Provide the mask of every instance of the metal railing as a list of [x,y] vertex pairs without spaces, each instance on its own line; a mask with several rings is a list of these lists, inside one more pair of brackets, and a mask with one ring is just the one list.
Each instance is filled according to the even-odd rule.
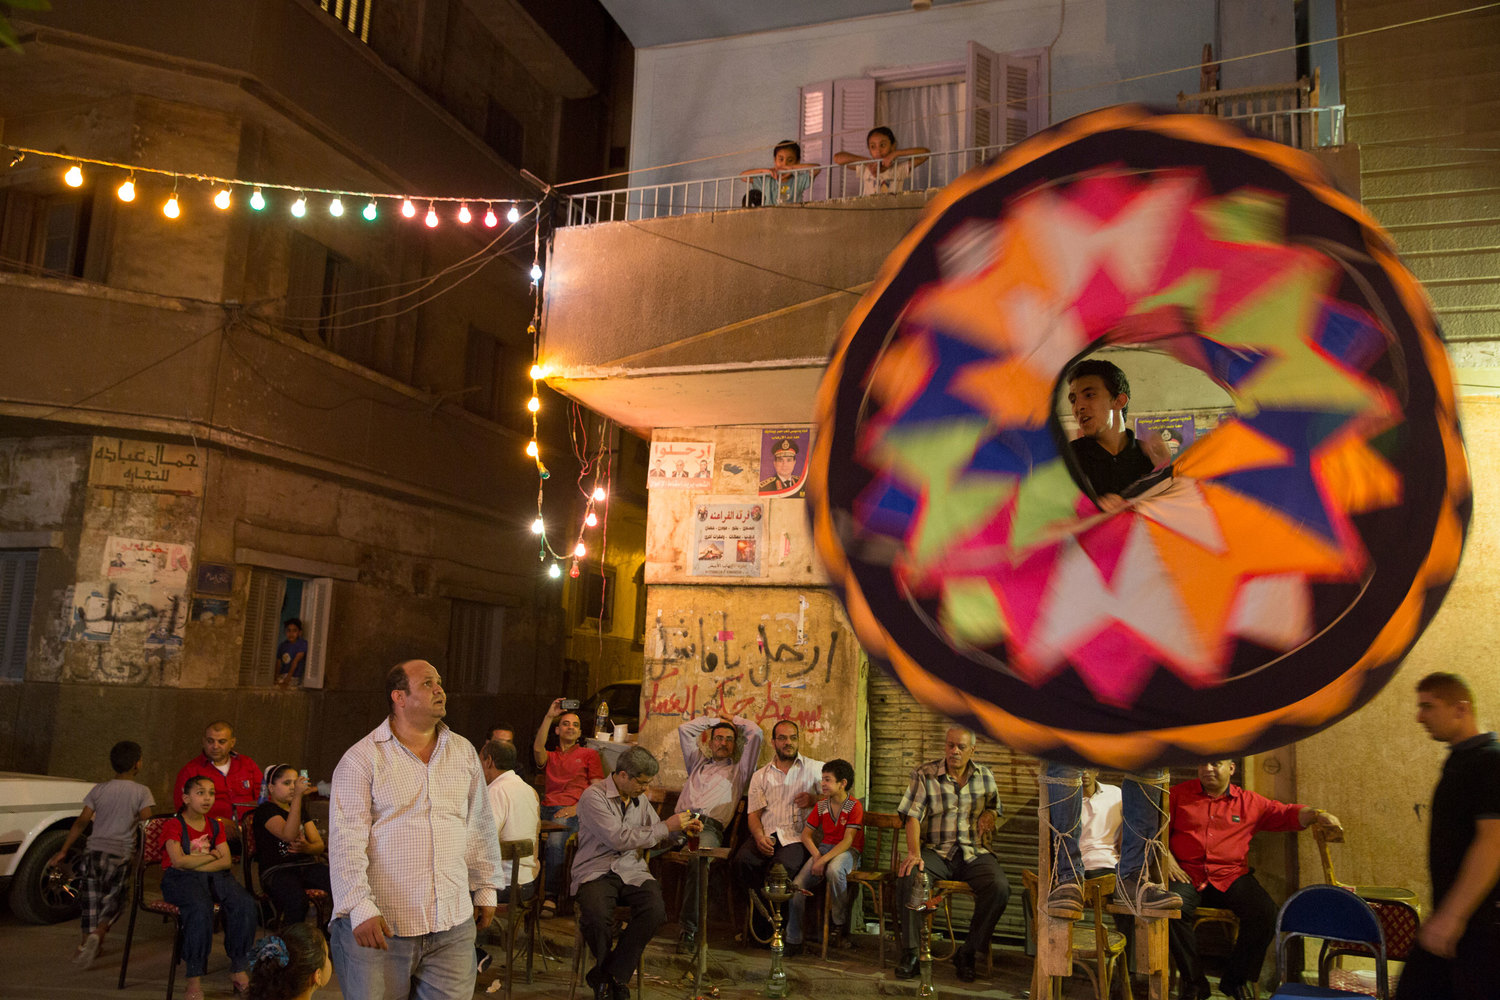
[[[808,182],[793,181],[783,187],[771,174],[737,175],[586,192],[569,196],[565,226],[645,220],[776,204],[791,205],[912,191],[921,192],[944,187],[965,172],[996,157],[1006,146],[991,145],[895,159],[889,167],[878,167],[878,161],[868,160],[805,169],[816,172]],[[1303,149],[1344,144],[1344,109],[1343,105],[1223,114],[1228,108],[1217,108],[1217,116],[1236,122],[1246,129]]]

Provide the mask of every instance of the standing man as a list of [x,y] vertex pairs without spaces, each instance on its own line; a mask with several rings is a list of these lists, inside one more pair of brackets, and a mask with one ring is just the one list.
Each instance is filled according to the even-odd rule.
[[[582,793],[590,784],[603,778],[602,762],[598,752],[580,743],[583,728],[577,711],[564,711],[560,697],[551,704],[534,738],[533,757],[538,767],[544,769],[545,785],[541,816],[543,820],[564,824],[568,830],[548,833],[545,844],[546,896],[542,907],[545,914],[555,914],[562,891],[563,871],[568,837],[578,830],[577,804]],[[557,733],[558,749],[549,751],[545,748],[549,731]]]
[[[717,848],[724,844],[739,801],[756,766],[763,740],[762,732],[756,723],[738,716],[727,722],[711,715],[681,723],[678,728],[679,740],[687,773],[677,803],[678,809],[698,813],[703,821],[699,842],[701,848]],[[699,917],[698,865],[690,863],[685,876],[679,922],[680,932],[677,950],[679,954],[695,954]],[[702,739],[705,729],[708,735],[706,750]]]
[[[1127,506],[1126,495],[1171,477],[1170,455],[1156,435],[1140,441],[1127,426],[1130,386],[1124,371],[1103,359],[1086,359],[1070,369],[1068,400],[1080,434],[1070,442],[1071,452],[1102,512],[1119,512]],[[1182,899],[1153,880],[1150,852],[1159,846],[1158,835],[1167,816],[1163,801],[1169,775],[1164,768],[1126,775],[1121,804],[1123,828],[1114,900],[1137,913],[1163,914],[1181,909]],[[1052,883],[1043,909],[1050,917],[1073,920],[1083,915],[1081,879],[1087,867],[1079,846],[1082,769],[1073,765],[1045,762],[1050,824],[1059,840]]]
[[427,661],[413,660],[393,667],[385,677],[391,715],[344,754],[333,775],[330,826],[330,862],[335,916],[330,926],[333,960],[345,995],[373,1000],[417,996],[427,1000],[468,1000],[473,994],[476,971],[475,932],[488,926],[495,909],[501,864],[498,835],[480,762],[472,746],[442,723],[447,701],[438,671]]
[[801,840],[801,832],[807,816],[816,800],[824,763],[799,754],[800,730],[795,721],[781,720],[772,728],[773,758],[751,776],[747,799],[747,819],[751,838],[739,847],[731,862],[731,877],[748,896],[752,891],[758,894],[773,863],[781,862],[790,877],[798,873],[809,855]]
[[[653,755],[642,747],[632,747],[621,754],[614,774],[586,789],[578,801],[579,829],[570,890],[578,901],[580,930],[596,961],[586,977],[596,1000],[630,1000],[629,982],[647,943],[666,918],[660,884],[652,877],[643,853],[676,831],[699,834],[702,824],[686,812],[676,813],[663,823],[644,796],[660,767]],[[610,944],[615,907],[629,906],[632,914],[618,940]]]
[[975,905],[965,942],[952,956],[957,975],[962,982],[975,981],[977,955],[988,953],[992,933],[1007,904],[1010,891],[1006,875],[994,855],[983,845],[996,829],[1002,808],[993,774],[986,766],[972,761],[976,737],[970,729],[954,727],[946,731],[944,758],[917,767],[896,811],[905,818],[907,853],[899,865],[897,899],[901,905],[903,955],[895,971],[897,978],[910,979],[919,975],[918,949],[921,914],[905,905],[916,880],[929,871],[935,880],[957,879],[968,883],[975,894]]
[[235,752],[236,741],[232,727],[227,721],[217,721],[210,724],[205,731],[202,742],[203,752],[181,768],[175,780],[172,801],[180,805],[186,782],[193,777],[207,777],[215,786],[214,802],[207,816],[228,824],[226,828],[228,840],[237,842],[236,811],[255,806],[261,793],[262,772],[258,764],[246,755]]
[[1274,935],[1277,907],[1246,864],[1251,838],[1257,831],[1299,831],[1315,822],[1331,830],[1342,830],[1337,817],[1312,807],[1278,802],[1230,783],[1236,767],[1231,759],[1202,762],[1198,769],[1198,778],[1175,785],[1170,792],[1171,819],[1169,872],[1170,888],[1182,898],[1182,919],[1171,921],[1168,944],[1182,980],[1178,1000],[1198,1000],[1210,996],[1209,984],[1199,964],[1192,918],[1200,905],[1230,909],[1239,919],[1239,931],[1220,983],[1221,992],[1235,1000],[1249,1000],[1254,995],[1267,949]]
[[1479,1000],[1493,997],[1500,980],[1500,743],[1493,732],[1480,732],[1472,691],[1466,681],[1455,673],[1431,673],[1418,683],[1418,720],[1434,739],[1448,744],[1450,749],[1433,796],[1430,817],[1428,859],[1435,909],[1418,930],[1418,948],[1408,957],[1399,985],[1398,1000]]

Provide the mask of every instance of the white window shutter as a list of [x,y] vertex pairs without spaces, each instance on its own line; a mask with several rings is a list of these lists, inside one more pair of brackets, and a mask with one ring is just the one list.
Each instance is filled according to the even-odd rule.
[[303,682],[304,688],[323,688],[330,615],[333,580],[328,578],[316,578],[304,581],[302,592],[300,615],[303,625],[303,634],[309,643]]
[[1001,58],[997,77],[1005,109],[1004,130],[1000,141],[1007,145],[1017,142],[1040,130],[1044,123],[1041,83],[1041,55],[1021,56],[1009,55]]
[[[963,140],[968,147],[993,147],[1003,144],[1004,131],[996,126],[1003,116],[1000,106],[1000,56],[992,50],[971,41],[967,47],[965,90],[969,110],[966,135]],[[973,161],[975,165],[993,157],[995,150],[987,153],[982,151],[974,154]]]
[[[830,163],[834,152],[847,152],[862,158],[868,157],[867,133],[875,126],[876,81],[871,77],[837,79],[833,83],[833,116],[832,121],[833,143],[829,159],[820,162]],[[837,184],[857,184],[856,176],[852,171],[839,170]],[[835,190],[832,194],[837,197],[858,193],[857,185],[853,190]]]
[[[833,154],[832,140],[833,134],[834,81],[829,80],[800,87],[798,139],[804,161],[829,165]],[[827,182],[828,170],[823,170],[813,182],[807,200],[815,201],[827,198]]]

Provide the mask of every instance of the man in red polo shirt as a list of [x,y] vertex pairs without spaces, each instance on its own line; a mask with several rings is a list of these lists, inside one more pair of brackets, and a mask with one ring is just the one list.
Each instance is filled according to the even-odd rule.
[[[564,888],[563,870],[568,836],[578,830],[577,804],[582,793],[594,782],[603,778],[603,767],[598,751],[581,744],[582,730],[581,719],[576,711],[562,709],[563,699],[557,698],[550,706],[535,736],[533,747],[535,763],[545,771],[545,793],[541,801],[541,820],[566,825],[568,830],[547,833],[544,849],[546,897],[543,903],[544,916],[555,913]],[[549,730],[557,735],[557,750],[546,750]]]
[[1209,997],[1210,989],[1198,960],[1193,924],[1194,912],[1201,905],[1234,911],[1240,922],[1239,932],[1219,986],[1224,994],[1237,1000],[1252,998],[1266,951],[1274,935],[1277,907],[1246,863],[1251,837],[1258,831],[1299,831],[1315,822],[1334,831],[1342,828],[1334,816],[1306,805],[1279,803],[1230,783],[1236,767],[1230,759],[1200,763],[1197,779],[1179,783],[1170,792],[1171,826],[1168,868],[1169,890],[1182,896],[1182,918],[1171,922],[1168,944],[1182,979],[1179,1000],[1198,1000]]
[[185,765],[176,776],[172,804],[174,809],[181,807],[184,786],[191,777],[207,776],[215,785],[215,800],[207,815],[212,818],[229,822],[230,839],[238,839],[234,834],[236,814],[241,806],[255,806],[261,791],[262,771],[255,761],[248,756],[234,752],[236,741],[232,727],[227,721],[217,721],[208,725],[203,738],[203,752]]

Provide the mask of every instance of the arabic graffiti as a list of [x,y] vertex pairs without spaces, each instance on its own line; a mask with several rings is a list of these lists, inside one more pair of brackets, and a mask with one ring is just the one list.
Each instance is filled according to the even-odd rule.
[[90,485],[98,488],[132,490],[195,497],[202,494],[204,458],[198,448],[116,438],[95,437],[93,443],[89,479]]

